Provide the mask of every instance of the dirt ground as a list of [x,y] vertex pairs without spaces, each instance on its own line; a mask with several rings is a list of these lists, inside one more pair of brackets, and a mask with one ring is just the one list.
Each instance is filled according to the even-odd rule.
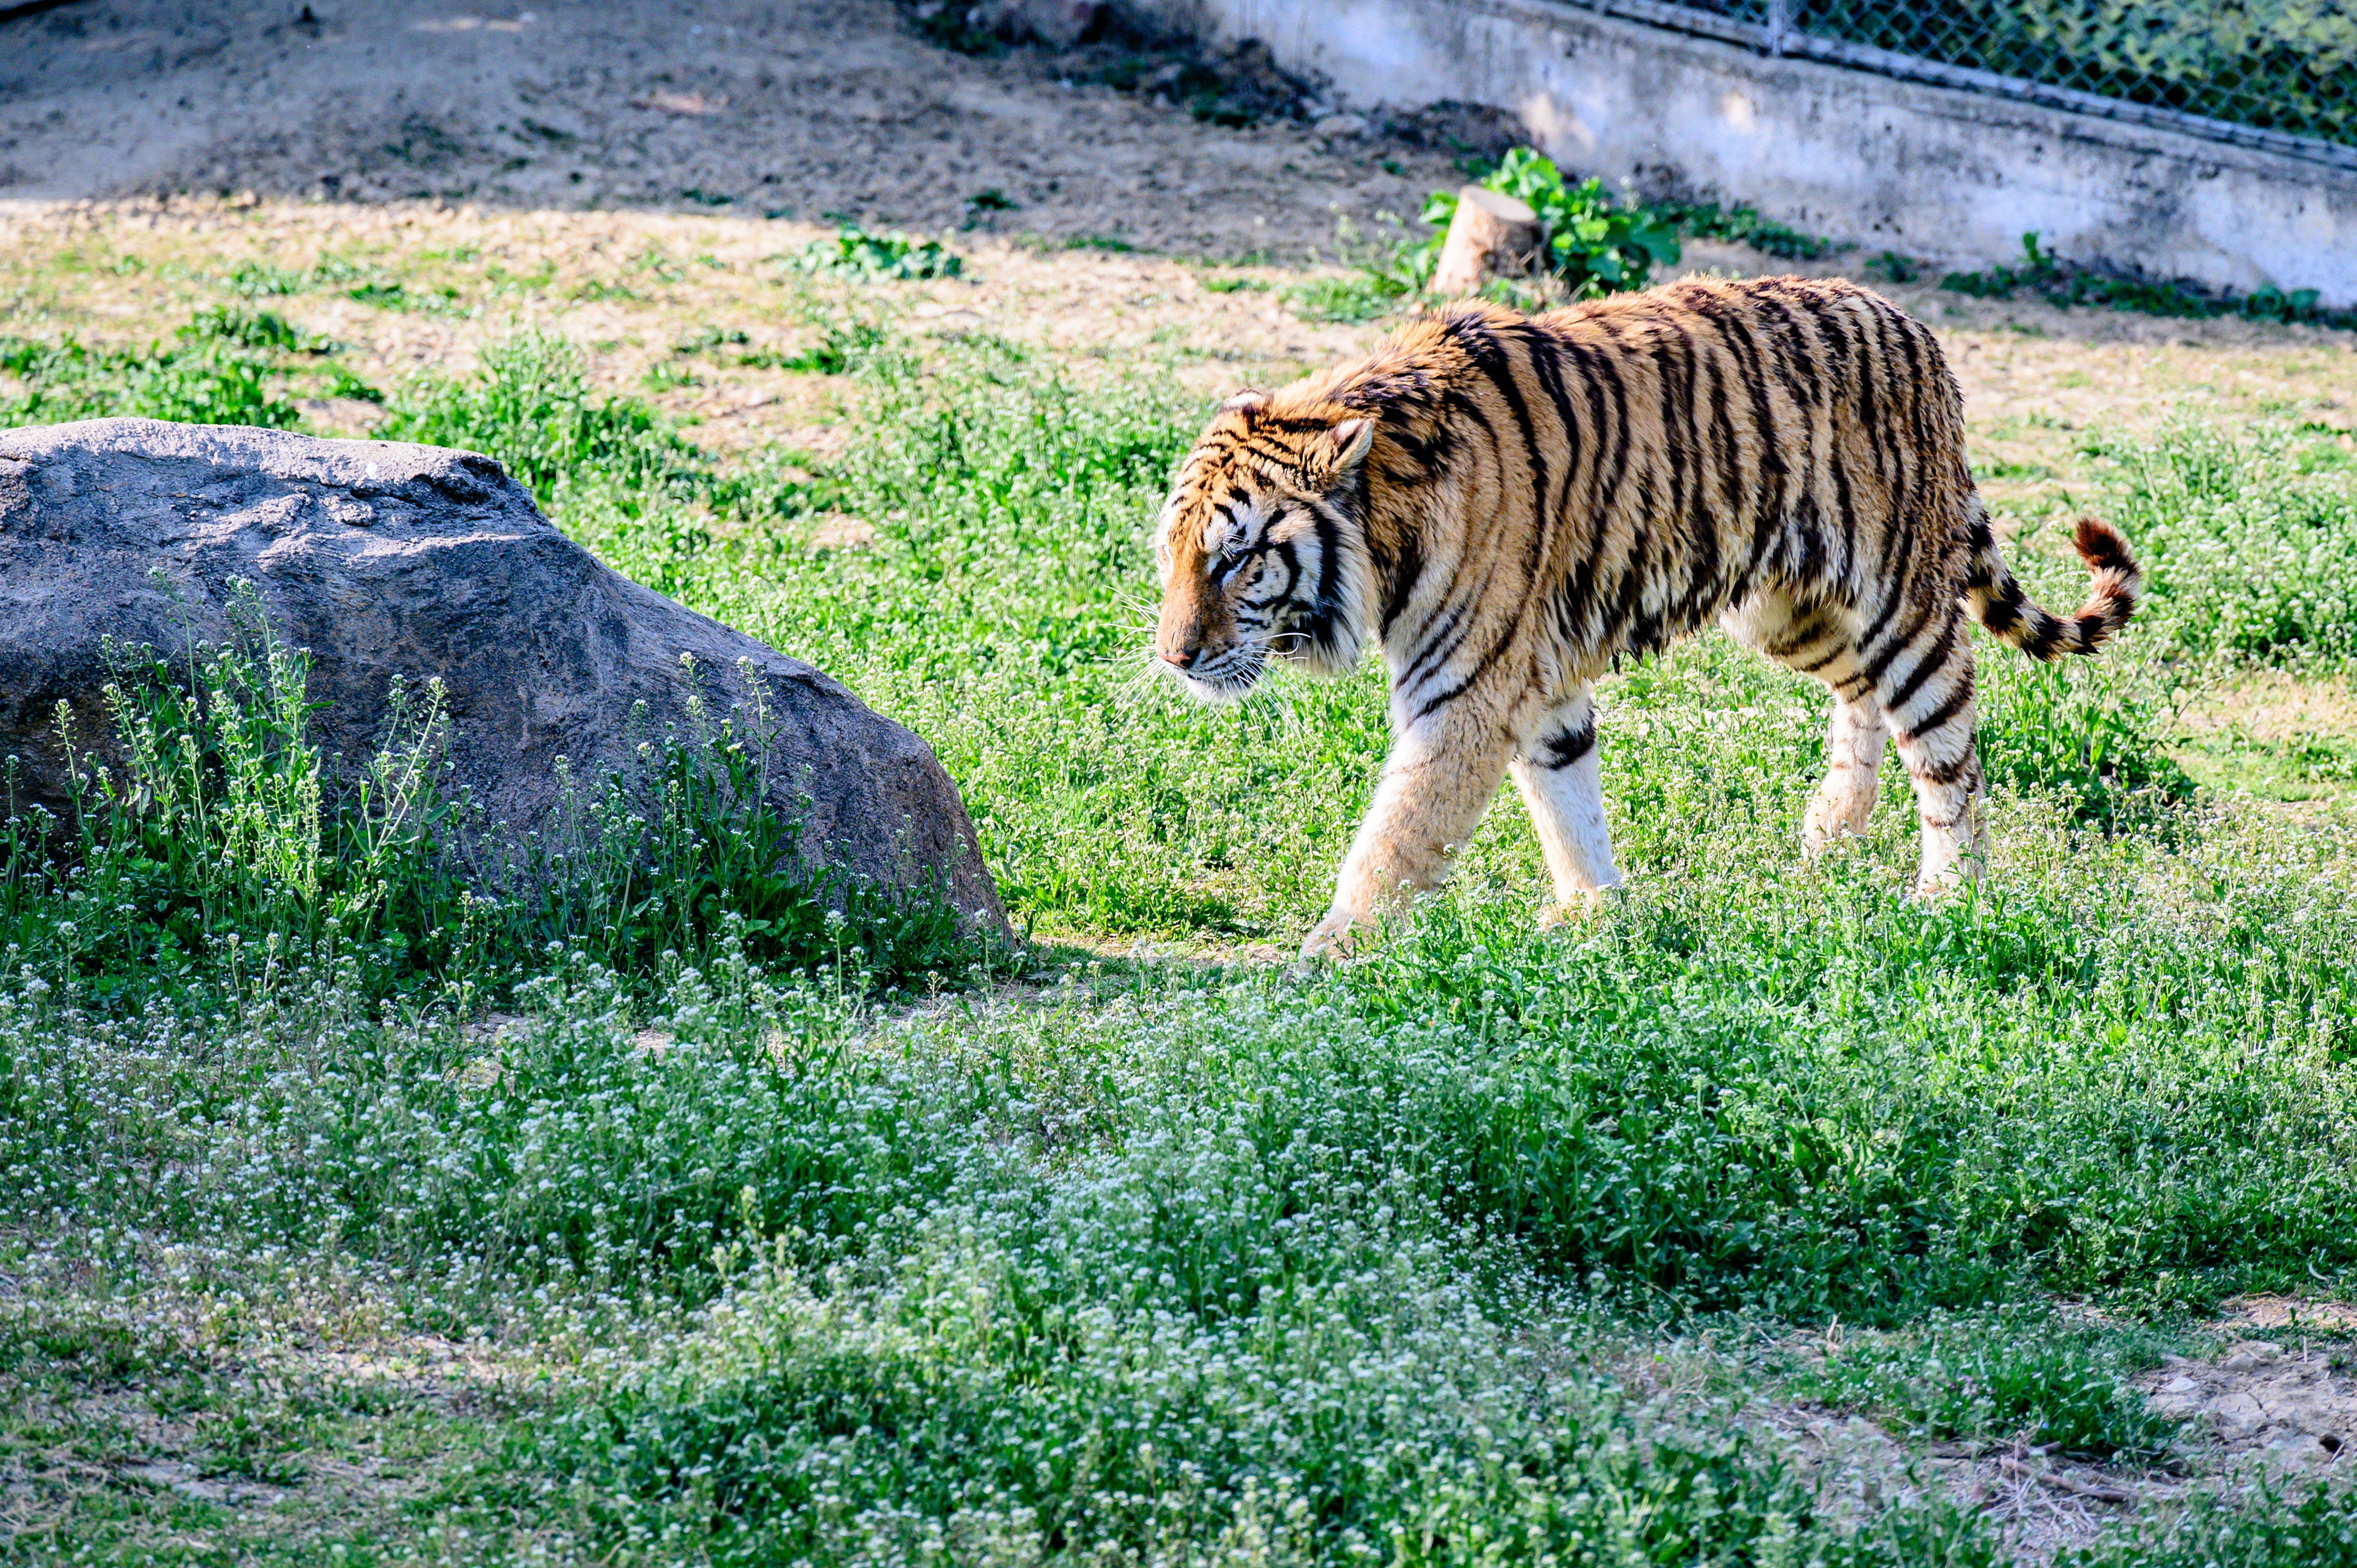
[[2047,1447],[2002,1443],[1904,1444],[1871,1420],[1804,1404],[1771,1406],[1769,1420],[1789,1444],[1792,1457],[1836,1502],[1868,1508],[1933,1489],[1996,1523],[2014,1562],[2042,1563],[2071,1548],[2092,1544],[2105,1528],[2230,1477],[2300,1482],[2357,1479],[2357,1356],[2348,1337],[2357,1328],[2357,1308],[2339,1303],[2252,1295],[2224,1302],[2217,1318],[2158,1367],[2134,1379],[2158,1412],[2185,1421],[2170,1450],[2149,1460],[2075,1461]]
[[942,230],[973,220],[1061,240],[1098,236],[1156,251],[1297,255],[1330,241],[1335,217],[1408,208],[1451,172],[1446,152],[1314,136],[1296,124],[1224,129],[1141,96],[1072,80],[1082,61],[1026,48],[979,59],[931,45],[888,0],[680,0],[621,5],[555,0],[484,6],[459,0],[225,0],[203,6],[161,0],[87,0],[0,23],[0,197],[48,200],[201,191],[357,201],[436,199],[538,210],[622,207],[743,212]]

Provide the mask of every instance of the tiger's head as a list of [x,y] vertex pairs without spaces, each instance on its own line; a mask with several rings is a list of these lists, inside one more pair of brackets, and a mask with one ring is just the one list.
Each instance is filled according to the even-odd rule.
[[1365,461],[1375,433],[1372,420],[1327,403],[1280,412],[1263,392],[1244,392],[1224,403],[1185,464],[1160,518],[1157,551],[1163,594],[1154,648],[1157,660],[1200,699],[1210,703],[1243,695],[1274,656],[1329,675],[1348,672],[1358,663],[1371,589],[1365,539]]

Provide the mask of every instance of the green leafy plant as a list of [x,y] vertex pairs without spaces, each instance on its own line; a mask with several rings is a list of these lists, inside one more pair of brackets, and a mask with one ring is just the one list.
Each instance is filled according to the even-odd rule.
[[1338,276],[1318,277],[1286,290],[1285,299],[1297,314],[1312,321],[1353,324],[1378,318],[1394,309],[1414,291],[1394,278],[1369,268]]
[[[554,817],[525,836],[495,835],[481,852],[488,897],[468,914],[512,973],[521,957],[556,943],[622,973],[654,972],[663,953],[707,953],[726,931],[749,957],[763,963],[813,963],[848,927],[872,969],[895,977],[952,963],[965,945],[957,917],[943,897],[910,898],[850,876],[803,853],[800,825],[769,804],[778,718],[762,678],[748,666],[735,672],[740,699],[731,713],[713,716],[700,695],[690,700],[687,725],[650,740],[638,770],[565,784]],[[692,688],[700,681],[691,663],[684,674]]]
[[963,259],[937,242],[898,233],[872,234],[857,227],[846,224],[830,240],[815,241],[790,259],[790,264],[804,271],[848,275],[868,280],[911,281],[960,275]]
[[754,350],[737,357],[740,365],[816,374],[838,375],[852,372],[866,363],[885,341],[884,330],[869,322],[830,320],[822,324],[816,343],[793,354],[771,350]]
[[1695,204],[1664,203],[1652,209],[1661,220],[1695,237],[1725,240],[1746,244],[1773,256],[1790,260],[1817,259],[1839,248],[1835,242],[1762,217],[1755,209],[1745,204],[1724,209],[1717,202]]
[[740,328],[724,328],[716,327],[707,327],[684,336],[673,344],[673,352],[681,355],[701,354],[729,347],[748,344],[750,336]]
[[1979,271],[1949,273],[1942,277],[1942,288],[1981,298],[2009,299],[2024,289],[2054,306],[2090,306],[2169,317],[2212,317],[2226,316],[2357,330],[2357,310],[2321,307],[2317,290],[2282,291],[2268,285],[2241,295],[2202,288],[2182,281],[2154,280],[2070,263],[2041,248],[2038,232],[2022,235],[2023,258],[2018,266],[2001,265]]
[[913,0],[907,11],[914,28],[931,42],[960,53],[986,58],[1003,53],[1006,45],[996,26],[987,25],[978,7],[961,4],[956,0]]
[[25,424],[124,414],[195,423],[290,428],[301,422],[300,409],[272,385],[279,370],[271,359],[205,329],[201,318],[182,333],[182,347],[151,346],[144,349],[87,347],[70,335],[53,343],[0,338],[0,368],[16,376],[26,390],[14,399],[0,399],[0,424]]
[[[353,777],[331,778],[308,732],[307,656],[280,642],[248,590],[235,603],[236,637],[220,645],[192,642],[175,656],[123,648],[106,697],[112,736],[79,742],[61,711],[60,739],[72,759],[72,809],[61,825],[13,812],[5,826],[5,915],[26,944],[59,955],[67,974],[111,993],[144,993],[177,983],[232,983],[256,967],[349,961],[355,986],[380,992],[431,980],[479,979],[498,986],[523,977],[527,957],[558,942],[627,973],[654,973],[662,954],[705,954],[724,934],[760,962],[815,962],[850,931],[874,970],[892,976],[951,961],[965,940],[945,899],[906,897],[839,874],[803,853],[798,822],[770,804],[773,718],[759,676],[740,671],[741,710],[715,719],[694,699],[685,728],[649,737],[634,768],[565,785],[554,818],[521,831],[479,822],[440,786],[446,731],[440,687],[392,686],[385,746]],[[61,837],[73,847],[61,865],[53,855]]]
[[1897,252],[1886,250],[1870,258],[1867,264],[1870,274],[1892,283],[1907,284],[1915,282],[1921,274],[1923,263],[1916,258]]
[[277,639],[248,590],[232,603],[235,636],[219,646],[191,642],[175,656],[143,648],[112,648],[118,672],[104,689],[110,728],[104,752],[80,745],[61,708],[59,738],[71,763],[70,859],[66,866],[33,863],[59,834],[12,815],[7,831],[10,913],[62,951],[71,971],[102,984],[143,990],[199,972],[291,961],[294,954],[344,951],[390,972],[408,968],[409,940],[386,929],[386,912],[398,900],[418,904],[420,885],[448,885],[433,863],[447,842],[452,821],[436,786],[443,737],[439,687],[416,693],[395,684],[386,743],[331,809],[320,750],[308,739],[307,658]]
[[1983,677],[1980,704],[1980,749],[1985,775],[1993,784],[2014,791],[2047,793],[2065,800],[2079,821],[2115,829],[2133,823],[2146,828],[2194,797],[2193,782],[2169,757],[2158,736],[2165,719],[2165,693],[2149,668],[2119,661],[2126,656],[2115,652],[2106,664],[2036,664],[2010,658]]
[[303,332],[271,312],[252,312],[228,306],[211,305],[199,307],[188,326],[178,330],[184,338],[221,340],[252,349],[325,355],[338,351],[338,345],[322,335]]
[[[1596,177],[1569,186],[1553,161],[1532,148],[1512,148],[1479,184],[1529,204],[1541,223],[1552,271],[1577,297],[1644,287],[1654,267],[1674,263],[1681,254],[1674,227],[1643,205],[1618,201]],[[1457,193],[1436,190],[1427,200],[1420,220],[1445,231],[1456,209]],[[1427,279],[1438,258],[1437,238],[1420,249],[1413,264]]]
[[[2134,542],[2146,566],[2147,596],[2141,618],[2184,655],[2325,670],[2343,665],[2357,653],[2357,471],[2344,465],[2333,438],[2276,427],[2234,432],[2182,424],[2147,441],[2120,437],[2093,441],[2091,453],[2113,471],[2121,488],[2115,517]],[[2310,451],[2330,453],[2330,461],[2309,462]]]

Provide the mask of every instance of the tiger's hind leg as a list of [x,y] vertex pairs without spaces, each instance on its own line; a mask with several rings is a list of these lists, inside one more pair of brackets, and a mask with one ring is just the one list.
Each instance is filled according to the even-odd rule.
[[1864,833],[1879,793],[1879,768],[1888,739],[1888,725],[1872,682],[1855,652],[1855,616],[1843,607],[1798,603],[1778,593],[1757,595],[1724,618],[1725,628],[1741,643],[1828,686],[1835,697],[1827,735],[1827,771],[1806,811],[1803,830],[1803,852],[1813,857],[1844,836]]
[[1542,921],[1550,925],[1593,909],[1604,892],[1622,880],[1614,861],[1603,810],[1592,688],[1583,682],[1570,698],[1549,710],[1509,767],[1537,832],[1554,886],[1555,902]]
[[1976,752],[1973,665],[1969,635],[1960,608],[1952,602],[1942,605],[1883,663],[1874,688],[1916,792],[1922,835],[1919,893],[1942,893],[1978,876],[1986,852],[1979,817],[1983,778]]

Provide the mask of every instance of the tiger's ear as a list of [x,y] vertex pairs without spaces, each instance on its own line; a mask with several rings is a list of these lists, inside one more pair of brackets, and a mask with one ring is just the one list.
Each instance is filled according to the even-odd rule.
[[1344,420],[1313,439],[1306,468],[1318,477],[1321,487],[1329,488],[1349,478],[1363,461],[1371,447],[1375,427],[1372,418],[1360,417]]
[[1268,401],[1267,393],[1254,389],[1246,388],[1234,393],[1221,405],[1220,412],[1243,414],[1248,418],[1257,414],[1266,407]]
[[1344,421],[1333,427],[1328,438],[1332,443],[1335,453],[1334,461],[1337,471],[1346,473],[1363,462],[1371,447],[1374,433],[1374,423],[1372,418],[1360,417]]

